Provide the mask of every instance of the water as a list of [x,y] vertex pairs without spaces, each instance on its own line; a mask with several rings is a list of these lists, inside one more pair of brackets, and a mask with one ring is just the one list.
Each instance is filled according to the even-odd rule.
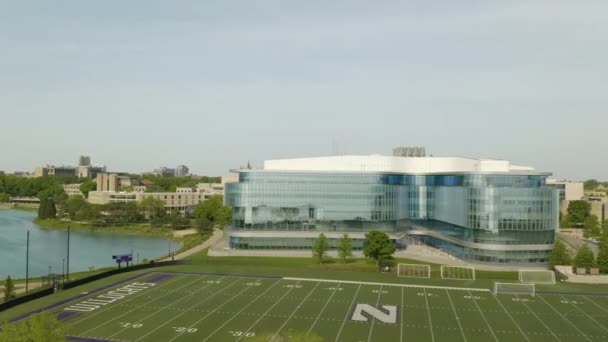
[[[0,279],[4,279],[8,274],[13,278],[25,278],[26,252],[26,231],[30,229],[29,277],[41,276],[48,274],[50,265],[52,273],[62,273],[62,259],[66,258],[67,250],[67,231],[44,229],[32,223],[36,213],[12,210],[0,210]],[[156,258],[168,254],[170,248],[173,252],[181,246],[177,243],[161,238],[134,236],[121,234],[74,231],[70,233],[70,272],[87,271],[91,267],[99,268],[116,265],[111,255],[133,253],[133,261]]]

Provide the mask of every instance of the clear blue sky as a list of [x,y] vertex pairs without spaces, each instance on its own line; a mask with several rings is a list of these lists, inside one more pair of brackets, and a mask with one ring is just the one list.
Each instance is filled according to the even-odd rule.
[[555,173],[558,177],[608,179],[608,2],[604,1],[234,1],[14,1],[0,0],[0,170],[30,170],[42,163],[76,163],[79,154],[90,154],[94,162],[108,165],[111,170],[139,172],[161,166],[188,165],[195,173],[219,175],[250,160],[259,165],[263,159],[331,154],[334,141],[347,153],[389,153],[395,145],[424,145],[431,154],[503,158]]

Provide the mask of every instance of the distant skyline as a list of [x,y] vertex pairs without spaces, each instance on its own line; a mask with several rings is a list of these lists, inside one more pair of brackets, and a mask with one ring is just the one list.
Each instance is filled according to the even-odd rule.
[[187,165],[193,174],[224,175],[248,161],[257,166],[265,159],[331,155],[337,142],[349,154],[390,154],[393,146],[423,145],[431,155],[505,159],[552,173],[558,178],[608,180],[608,82],[607,1],[487,1],[478,3],[445,1],[205,1],[23,1],[0,2],[0,171],[31,171],[39,164],[77,164],[79,154],[90,155],[94,164],[106,164],[110,170],[133,172],[150,171],[161,166]]

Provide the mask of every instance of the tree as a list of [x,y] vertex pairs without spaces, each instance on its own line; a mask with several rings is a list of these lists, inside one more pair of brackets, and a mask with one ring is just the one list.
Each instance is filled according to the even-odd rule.
[[589,202],[582,200],[576,200],[569,203],[567,211],[569,220],[572,224],[580,224],[584,223],[586,218],[590,215],[591,209],[591,205]]
[[5,302],[10,300],[16,298],[15,286],[10,276],[8,276],[5,281],[4,290],[4,300]]
[[41,341],[48,342],[62,342],[66,340],[66,327],[57,317],[57,316],[49,312],[44,312],[42,313],[33,315],[28,318],[11,324],[5,324],[0,332],[0,342],[30,341],[35,342]]
[[151,224],[158,224],[160,219],[164,218],[166,215],[166,211],[164,206],[164,202],[160,199],[155,198],[152,196],[145,196],[143,200],[139,204],[139,208],[143,211],[145,216],[149,219]]
[[578,251],[575,257],[574,262],[574,266],[578,268],[588,268],[595,267],[595,258],[592,250],[585,243]]
[[597,265],[602,273],[608,273],[608,236],[603,236],[600,240],[599,246],[599,250],[597,258]]
[[372,231],[366,234],[366,241],[367,245],[364,249],[364,255],[369,258],[375,260],[378,264],[382,262],[392,260],[392,255],[395,251],[395,247],[388,235],[382,232],[378,231]]
[[561,240],[556,240],[554,246],[554,247],[549,256],[548,259],[549,268],[552,269],[556,266],[561,265],[570,265],[572,261],[565,244]]
[[231,208],[224,205],[223,202],[223,196],[219,195],[213,195],[196,206],[192,214],[195,219],[198,219],[196,223],[207,223],[205,220],[209,221],[212,227],[222,227],[231,223]]
[[329,249],[329,242],[326,236],[325,236],[322,232],[314,242],[313,247],[313,256],[318,260],[320,265],[322,263],[326,253]]
[[210,221],[206,216],[204,216],[195,219],[195,224],[198,229],[202,232],[207,231],[209,231],[213,229],[213,222]]
[[10,197],[9,194],[5,193],[1,192],[3,193],[0,193],[0,203],[8,203],[10,201]]
[[584,189],[587,190],[593,190],[597,188],[600,184],[597,180],[593,179],[591,179],[584,182]]
[[82,209],[83,207],[88,205],[88,204],[82,196],[78,195],[76,196],[72,196],[68,198],[64,204],[63,209],[64,212],[69,215],[70,219],[74,220],[78,211]]
[[344,234],[342,238],[340,240],[338,247],[338,252],[339,256],[343,263],[346,263],[347,259],[347,258],[352,257],[352,239],[347,235],[349,234]]
[[38,218],[41,219],[55,218],[57,213],[55,203],[52,197],[44,197],[40,198],[40,205],[38,211]]
[[89,198],[88,197],[89,192],[94,191],[95,191],[97,186],[96,182],[90,179],[88,180],[87,180],[80,185],[80,190],[83,194],[85,198]]
[[168,217],[171,228],[177,230],[186,228],[190,226],[190,220],[188,219],[178,211],[172,211]]
[[598,217],[595,215],[588,215],[584,222],[584,235],[585,237],[598,236],[601,234],[600,228],[599,221]]

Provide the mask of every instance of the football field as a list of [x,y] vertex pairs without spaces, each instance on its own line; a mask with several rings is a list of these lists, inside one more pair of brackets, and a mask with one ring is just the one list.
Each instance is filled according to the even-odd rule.
[[489,289],[463,289],[316,279],[217,275],[170,272],[149,272],[111,286],[86,293],[50,308],[68,327],[72,341],[267,341],[274,336],[277,341],[288,341],[283,337],[305,335],[316,336],[316,341],[537,341],[608,341],[608,297],[600,296],[545,294],[539,293],[535,296],[493,294]]

